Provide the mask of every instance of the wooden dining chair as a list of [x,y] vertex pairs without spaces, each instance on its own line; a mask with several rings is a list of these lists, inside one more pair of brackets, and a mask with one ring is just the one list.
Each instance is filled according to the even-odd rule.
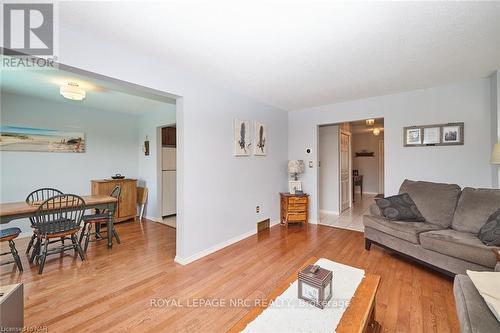
[[141,222],[143,217],[145,206],[148,196],[148,188],[144,187],[137,187],[137,203],[140,207],[139,218],[139,222]]
[[[83,240],[85,240],[83,247],[83,251],[86,252],[90,241],[90,238],[93,234],[95,237],[95,241],[103,239],[100,228],[101,224],[108,223],[109,219],[113,217],[118,207],[118,203],[120,198],[121,192],[121,186],[116,186],[109,195],[119,200],[114,204],[110,204],[108,209],[104,209],[99,211],[96,210],[95,214],[85,215],[83,217],[84,225],[82,230],[80,234],[79,242],[81,246]],[[117,241],[120,245],[120,239],[113,225],[112,230],[113,236]],[[95,231],[92,233],[92,227],[94,226]]]
[[21,232],[20,228],[14,227],[0,230],[0,242],[9,242],[10,252],[1,253],[0,256],[6,255],[11,253],[15,261],[9,261],[1,263],[0,265],[4,265],[12,263],[16,263],[17,267],[18,267],[19,271],[23,271],[23,269],[21,261],[14,243],[14,239],[18,237]]
[[[85,260],[84,254],[77,239],[76,235],[79,230],[85,210],[85,201],[79,196],[71,194],[57,195],[44,201],[38,208],[35,214],[35,225],[37,232],[37,240],[33,252],[36,253],[37,261],[39,261],[39,274],[42,274],[47,256],[53,254],[60,253],[72,249],[79,255],[82,261]],[[53,238],[70,238],[71,244],[67,245],[63,245],[49,250],[48,246]]]
[[[46,200],[54,196],[63,194],[62,192],[56,189],[52,188],[41,188],[32,192],[27,196],[26,201],[27,205],[33,205],[40,204]],[[27,247],[26,252],[28,255],[35,242],[34,241],[37,239],[36,233],[35,222],[35,217],[29,217],[33,233]],[[62,243],[64,243],[64,239],[61,239]]]

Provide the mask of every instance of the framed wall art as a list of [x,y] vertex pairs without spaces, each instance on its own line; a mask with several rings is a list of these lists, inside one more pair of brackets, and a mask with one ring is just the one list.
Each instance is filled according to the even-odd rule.
[[429,146],[439,146],[460,145],[464,145],[464,123],[447,123],[449,124],[426,125],[406,127],[404,129],[404,147]]
[[254,126],[255,130],[254,139],[254,155],[260,156],[264,156],[267,155],[267,148],[268,144],[267,139],[267,126],[264,124],[257,121],[256,121]]
[[464,126],[463,123],[461,124],[453,124],[447,125],[442,127],[442,139],[441,143],[444,145],[460,145],[464,144],[463,135],[464,130]]
[[234,156],[250,156],[250,149],[252,144],[251,141],[250,131],[251,133],[250,125],[250,121],[235,119],[234,122]]
[[62,130],[21,127],[11,126],[0,126],[0,151],[16,151],[39,152],[51,152],[74,153],[84,153],[86,144],[85,139],[85,134],[81,132],[66,131]]
[[421,132],[422,132],[420,128],[405,128],[405,146],[408,146],[419,145],[422,143]]

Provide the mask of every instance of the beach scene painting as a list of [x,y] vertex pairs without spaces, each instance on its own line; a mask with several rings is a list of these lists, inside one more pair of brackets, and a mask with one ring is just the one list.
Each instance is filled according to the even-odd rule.
[[76,132],[55,130],[9,126],[0,126],[0,151],[20,151],[43,152],[64,152],[81,153],[85,152],[85,136],[83,132]]

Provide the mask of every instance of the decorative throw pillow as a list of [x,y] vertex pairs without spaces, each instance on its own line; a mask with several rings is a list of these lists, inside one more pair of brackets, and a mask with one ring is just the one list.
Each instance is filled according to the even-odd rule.
[[486,223],[481,228],[478,235],[479,239],[487,246],[500,246],[500,209],[496,210],[488,219]]
[[411,198],[406,192],[401,194],[384,198],[376,198],[375,200],[376,204],[379,208],[382,215],[386,218],[390,220],[404,221],[413,222],[424,222],[425,219],[420,212],[414,202]]

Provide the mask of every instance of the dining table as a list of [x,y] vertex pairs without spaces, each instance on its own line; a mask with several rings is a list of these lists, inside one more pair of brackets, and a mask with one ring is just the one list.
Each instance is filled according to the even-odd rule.
[[[5,224],[14,220],[34,217],[40,204],[29,204],[24,201],[20,202],[0,203],[0,224]],[[105,195],[88,195],[80,197],[85,201],[85,209],[108,210],[114,211],[112,206],[117,204],[117,198]],[[108,248],[112,248],[113,244],[113,233],[114,215],[111,215],[107,222],[107,242]]]

